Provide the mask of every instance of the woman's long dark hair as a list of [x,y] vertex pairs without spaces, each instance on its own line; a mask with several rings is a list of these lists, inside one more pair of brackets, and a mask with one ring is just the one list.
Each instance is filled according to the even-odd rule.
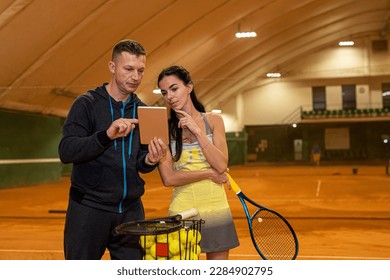
[[[170,108],[169,129],[169,134],[170,140],[176,140],[176,152],[173,156],[174,161],[176,161],[180,158],[182,151],[183,144],[182,139],[182,128],[179,128],[178,125],[179,120],[174,110]],[[164,77],[173,75],[182,81],[186,85],[193,84],[192,80],[188,71],[184,68],[180,66],[172,66],[162,70],[158,77],[157,85],[158,83],[158,86],[160,82]],[[205,112],[205,108],[198,100],[195,93],[194,86],[190,94],[191,99],[193,104],[197,111],[201,112]]]

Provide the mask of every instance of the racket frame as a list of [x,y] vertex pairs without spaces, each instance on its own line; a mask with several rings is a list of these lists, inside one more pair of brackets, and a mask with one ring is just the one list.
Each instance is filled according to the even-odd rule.
[[[298,254],[299,248],[298,238],[297,237],[295,232],[292,227],[289,223],[282,215],[277,212],[273,210],[260,205],[248,197],[241,191],[240,191],[236,193],[243,207],[246,216],[250,234],[252,242],[256,250],[259,254],[264,260],[265,260],[269,259],[263,254],[258,246],[253,233],[253,228],[252,223],[254,218],[260,211],[265,210],[271,212],[276,215],[287,225],[291,232],[296,246],[295,252],[292,258],[290,259],[295,260]],[[253,205],[254,206],[259,208],[251,215],[250,215],[248,207],[245,201],[247,201]]]
[[[265,260],[269,259],[263,254],[258,246],[253,233],[253,229],[252,222],[257,213],[263,210],[268,211],[278,216],[288,227],[292,234],[296,248],[295,247],[295,252],[292,258],[292,260],[296,259],[299,249],[299,244],[297,236],[291,225],[289,223],[283,216],[275,211],[265,207],[259,204],[248,197],[244,194],[238,185],[228,172],[227,175],[231,187],[238,197],[243,207],[247,220],[250,234],[252,242],[256,250],[263,259]],[[251,216],[246,202],[247,201],[254,206],[259,208]]]
[[[183,225],[182,220],[170,220],[165,218],[163,219],[143,220],[127,222],[117,226],[115,230],[118,235],[124,235],[126,234],[138,236],[145,235],[153,235],[164,234],[179,230]],[[158,225],[169,225],[169,227],[164,227],[162,226],[159,230]],[[148,224],[151,229],[147,230]],[[152,229],[155,224],[154,230]],[[139,229],[136,229],[138,225]]]
[[[175,215],[165,217],[157,218],[142,220],[131,221],[123,223],[119,225],[115,228],[116,233],[120,235],[128,234],[133,235],[141,236],[142,235],[153,235],[169,233],[175,231],[179,230],[184,225],[184,221],[196,216],[198,213],[197,209],[192,208],[187,210],[186,210]],[[140,228],[146,228],[145,225],[150,225],[150,229],[154,223],[156,226],[155,230],[143,230]],[[164,228],[163,226],[162,226],[160,230],[158,229],[157,225],[171,225]],[[139,228],[137,231],[137,224]]]

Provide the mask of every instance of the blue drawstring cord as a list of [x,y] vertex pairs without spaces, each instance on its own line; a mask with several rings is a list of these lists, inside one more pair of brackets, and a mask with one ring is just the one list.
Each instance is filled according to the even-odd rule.
[[[126,167],[125,146],[125,137],[122,137],[122,156],[123,178],[123,194],[122,199],[119,204],[119,210],[118,208],[119,213],[122,213],[122,206],[123,202],[127,195],[127,178],[126,173],[127,165]],[[128,158],[130,159],[131,154],[132,152],[133,136],[134,130],[132,130],[129,136]],[[125,108],[127,104],[131,101],[131,97],[129,101],[123,102],[123,105],[121,109],[121,117],[124,118],[125,116]],[[112,122],[114,122],[114,114],[111,97],[108,94],[109,98],[110,108]],[[132,118],[134,119],[136,115],[136,104],[134,103],[133,113],[132,114]],[[114,141],[114,148],[116,151],[117,143],[116,138]]]
[[[108,95],[109,99],[110,110],[112,122],[114,122],[114,113],[113,109],[112,102],[110,95]],[[116,151],[117,143],[116,138],[114,141],[114,148]]]
[[[131,130],[129,142],[128,156],[129,158],[129,160],[132,152],[133,136],[134,130],[135,129]],[[134,107],[132,117],[134,120],[136,116],[136,111],[137,107],[135,103],[134,102]]]

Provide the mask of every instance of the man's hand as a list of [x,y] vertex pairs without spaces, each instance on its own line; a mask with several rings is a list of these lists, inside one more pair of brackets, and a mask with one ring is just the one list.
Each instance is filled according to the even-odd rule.
[[131,119],[121,118],[114,121],[107,130],[107,136],[112,140],[122,137],[124,137],[128,135],[135,127],[138,123],[138,119]]

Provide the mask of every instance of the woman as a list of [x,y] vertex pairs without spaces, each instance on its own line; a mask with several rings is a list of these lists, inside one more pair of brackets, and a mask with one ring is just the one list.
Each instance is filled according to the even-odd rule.
[[[221,116],[214,114],[206,114],[203,105],[197,100],[191,79],[187,70],[179,66],[172,66],[162,71],[158,78],[158,85],[167,104],[171,107],[169,124],[170,140],[170,148],[166,155],[159,163],[158,167],[164,186],[173,186],[174,188],[168,214],[172,215],[187,209],[194,208],[198,210],[200,216],[205,222],[202,228],[201,250],[205,252],[208,260],[229,259],[229,250],[240,245],[234,225],[229,205],[227,201],[224,185],[227,181],[226,171],[228,162],[228,151],[223,120]],[[150,152],[156,149],[155,145],[150,145]]]

